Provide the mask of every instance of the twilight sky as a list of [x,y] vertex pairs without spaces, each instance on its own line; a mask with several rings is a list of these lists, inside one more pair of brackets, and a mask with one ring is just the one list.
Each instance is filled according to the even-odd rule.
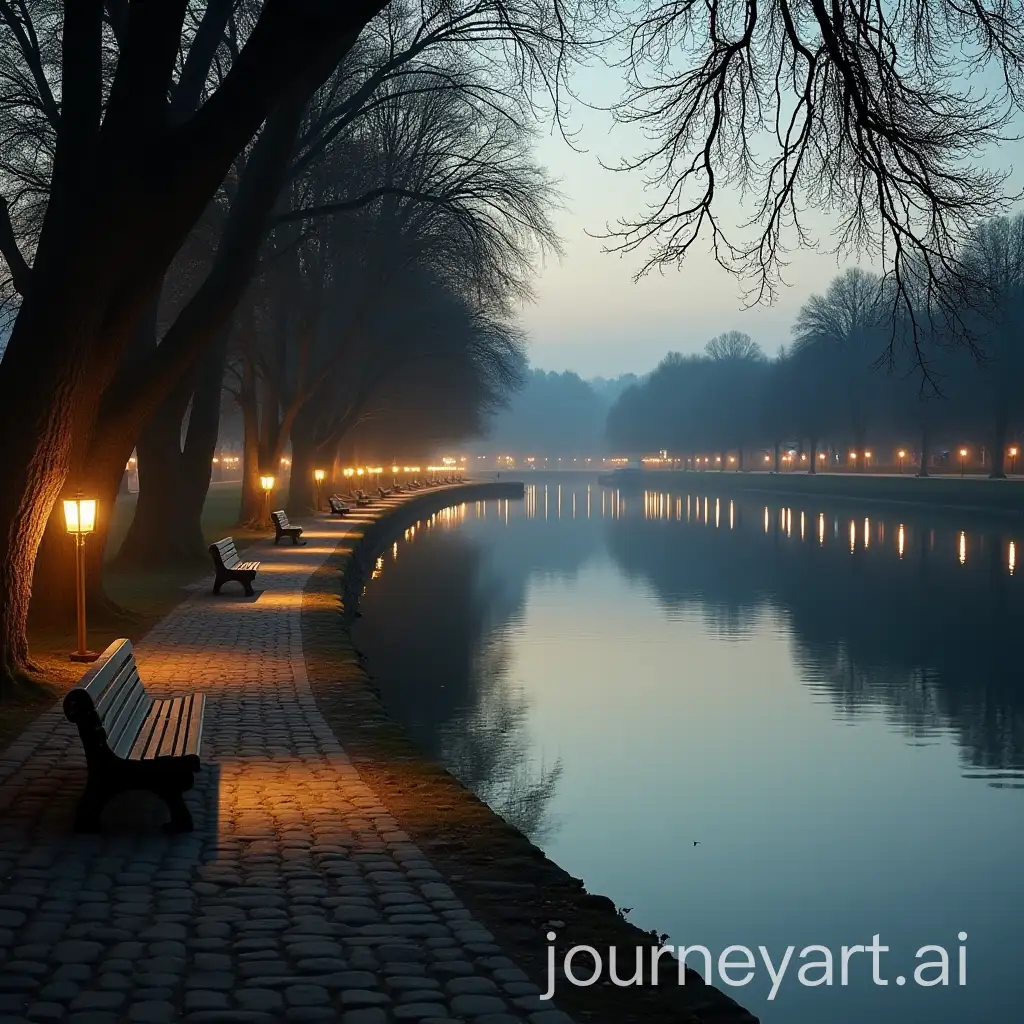
[[[790,340],[790,328],[799,308],[811,293],[822,291],[839,271],[858,262],[853,256],[840,264],[830,251],[827,220],[817,213],[808,214],[805,223],[813,225],[821,243],[820,251],[793,252],[777,304],[745,309],[740,283],[716,265],[707,250],[693,252],[679,270],[656,271],[636,284],[631,278],[643,262],[640,253],[624,256],[602,252],[607,243],[586,233],[599,234],[618,217],[634,215],[646,207],[642,176],[603,170],[598,159],[613,166],[622,156],[639,153],[642,140],[635,131],[612,125],[607,113],[578,108],[570,125],[581,128],[575,144],[586,152],[574,152],[558,134],[541,136],[536,146],[537,158],[559,182],[566,208],[554,215],[566,251],[561,260],[550,259],[536,282],[536,303],[524,309],[521,321],[529,334],[531,363],[546,370],[573,370],[585,377],[649,372],[668,351],[693,352],[701,350],[709,338],[734,328],[748,333],[771,355]],[[577,83],[580,92],[601,102],[614,100],[614,77],[606,70],[598,80],[597,72],[585,72]],[[734,224],[746,220],[739,199],[726,198],[718,213]],[[1002,146],[998,164],[1020,164],[1024,146],[1019,142]]]

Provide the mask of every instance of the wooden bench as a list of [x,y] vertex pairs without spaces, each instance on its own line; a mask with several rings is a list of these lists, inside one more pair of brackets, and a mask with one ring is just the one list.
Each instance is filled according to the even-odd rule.
[[331,515],[345,516],[350,510],[350,506],[346,505],[338,496],[333,495],[328,498]]
[[182,794],[194,786],[194,774],[199,768],[206,695],[197,694],[160,700],[149,696],[139,676],[132,647],[127,639],[115,640],[63,700],[64,716],[78,727],[88,767],[87,783],[75,819],[76,832],[99,832],[102,810],[112,795],[131,790],[147,790],[164,799],[170,812],[171,822],[163,827],[167,832],[189,832],[194,826]]
[[378,492],[382,500],[391,496],[393,492],[391,489],[386,489],[382,487],[378,486]]
[[210,545],[209,549],[215,569],[216,575],[212,593],[219,594],[224,582],[236,581],[243,585],[246,595],[252,596],[254,592],[252,584],[260,565],[259,561],[241,562],[232,537],[227,537]]
[[299,539],[303,531],[301,527],[291,525],[284,510],[279,510],[271,513],[271,517],[275,528],[275,537],[274,542],[276,546],[283,537],[290,537],[293,544],[305,544],[306,542]]

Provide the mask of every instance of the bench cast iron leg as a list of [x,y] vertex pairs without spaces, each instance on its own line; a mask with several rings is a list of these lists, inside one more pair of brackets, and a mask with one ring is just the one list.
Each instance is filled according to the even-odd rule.
[[87,783],[79,803],[74,823],[74,830],[78,833],[92,834],[100,832],[102,827],[101,816],[108,794],[101,786],[90,779]]
[[193,831],[194,826],[192,817],[185,803],[183,794],[177,787],[169,786],[162,788],[159,794],[164,800],[170,812],[171,819],[169,823],[164,825],[164,832],[180,833]]
[[246,595],[249,596],[254,596],[254,591],[251,580],[246,580],[242,581],[244,586]]

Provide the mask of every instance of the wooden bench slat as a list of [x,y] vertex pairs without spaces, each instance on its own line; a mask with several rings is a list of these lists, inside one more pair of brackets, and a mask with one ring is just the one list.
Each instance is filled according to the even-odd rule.
[[112,675],[120,671],[128,661],[135,661],[130,643],[126,640],[120,640],[111,645],[93,665],[80,682],[78,688],[83,689],[95,705],[100,699]]
[[[125,703],[131,696],[132,689],[136,686],[138,679],[137,669],[133,658],[122,662],[112,671],[101,674],[93,683],[98,689],[91,694],[94,706],[104,728],[109,730],[110,726],[117,718]],[[99,689],[102,682],[107,684]]]
[[190,703],[181,752],[181,756],[188,758],[194,758],[198,764],[200,746],[205,716],[205,694],[200,693],[190,695]]
[[168,708],[166,701],[154,701],[149,713],[142,726],[134,744],[128,756],[128,760],[140,760],[147,759],[153,756],[150,752],[159,741],[165,726]]
[[101,715],[107,739],[107,745],[113,749],[119,747],[126,730],[137,714],[140,704],[148,706],[151,702],[139,680],[137,669],[133,666],[132,673],[133,681],[130,690],[125,691],[125,699],[121,701],[115,715]]
[[185,698],[179,696],[170,699],[164,731],[155,750],[154,757],[170,757],[174,755],[179,745],[179,735],[182,725],[182,718],[185,707]]
[[152,700],[140,684],[140,698],[130,716],[125,718],[120,734],[115,740],[108,733],[108,744],[115,755],[120,758],[127,758],[142,725],[152,708]]

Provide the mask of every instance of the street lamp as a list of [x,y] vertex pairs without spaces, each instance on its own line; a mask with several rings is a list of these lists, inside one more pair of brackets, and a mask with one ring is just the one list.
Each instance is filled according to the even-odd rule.
[[314,477],[316,488],[316,509],[319,513],[321,509],[321,494],[322,484],[325,478],[325,470],[321,469],[314,469]]
[[64,501],[64,512],[67,532],[75,538],[77,643],[77,650],[70,655],[70,660],[77,662],[92,662],[98,658],[98,653],[87,650],[86,641],[85,543],[86,536],[95,530],[96,516],[96,500],[83,498],[80,491],[74,499]]
[[902,475],[903,471],[904,460],[906,456],[906,451],[902,449],[898,451],[899,471]]
[[865,451],[864,455],[865,463],[866,467],[869,461],[872,455],[871,451]]
[[964,475],[964,462],[968,452],[966,448],[961,448],[959,452],[960,460],[961,477],[965,476]]
[[1018,452],[1017,446],[1014,446],[1009,448],[1009,454],[1011,458],[1011,474],[1015,473],[1015,463]]
[[260,477],[260,481],[264,494],[263,518],[265,522],[269,517],[269,509],[270,495],[274,488],[275,484],[275,477],[271,475],[264,475]]

